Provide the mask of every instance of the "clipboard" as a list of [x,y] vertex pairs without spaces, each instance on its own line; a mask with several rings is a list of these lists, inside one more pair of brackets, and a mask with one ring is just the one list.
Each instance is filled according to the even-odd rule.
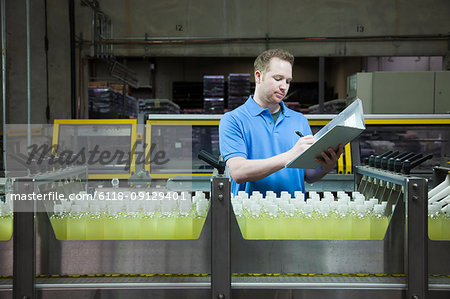
[[316,157],[321,157],[321,152],[327,152],[328,147],[332,147],[336,150],[339,144],[345,145],[359,136],[365,129],[364,114],[363,115],[362,103],[360,99],[357,99],[314,135],[316,142],[306,149],[295,158],[288,163],[285,167],[288,168],[299,168],[312,169],[317,167],[320,165],[313,159]]

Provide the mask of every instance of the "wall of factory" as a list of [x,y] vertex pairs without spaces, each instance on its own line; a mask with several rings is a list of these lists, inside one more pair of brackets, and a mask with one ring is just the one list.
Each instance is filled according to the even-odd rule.
[[[166,1],[118,0],[99,0],[100,9],[111,18],[113,26],[113,38],[120,42],[127,42],[127,45],[114,44],[114,53],[120,56],[255,56],[267,47],[284,47],[298,56],[354,56],[445,55],[448,50],[447,39],[434,40],[412,39],[392,39],[391,36],[425,36],[442,34],[446,35],[450,26],[450,2],[446,0],[382,0],[378,1],[366,0],[324,0],[320,1],[306,0],[268,1],[252,0],[245,1],[235,0],[210,1],[206,0],[170,0]],[[82,32],[85,39],[91,40],[91,16],[90,9],[79,4],[77,8],[77,34]],[[172,43],[166,40],[173,38],[198,39],[212,39],[208,42]],[[236,40],[220,41],[216,40],[234,38]],[[161,39],[156,43],[149,43],[153,39]]]
[[[443,65],[448,68],[448,39],[428,39],[429,35],[448,34],[450,5],[449,0],[399,0],[395,1],[387,0],[374,1],[368,0],[331,0],[315,1],[309,0],[268,1],[251,0],[247,1],[229,0],[225,1],[189,0],[150,1],[134,0],[99,0],[100,9],[111,18],[113,26],[113,37],[121,42],[128,40],[128,44],[114,45],[114,54],[119,57],[155,58],[157,68],[156,79],[157,97],[168,98],[170,80],[191,76],[190,69],[199,66],[201,72],[208,71],[216,73],[229,66],[212,60],[201,61],[201,57],[241,57],[231,69],[239,71],[250,68],[254,57],[268,47],[282,47],[292,52],[297,57],[347,57],[370,56],[446,56]],[[54,118],[70,118],[70,62],[68,1],[50,0],[32,0],[30,9],[31,69],[30,93],[31,97],[32,123],[52,123]],[[6,75],[7,122],[26,123],[27,75],[26,34],[26,0],[6,1]],[[77,41],[82,41],[81,53],[76,52],[78,70],[79,62],[84,66],[82,74],[76,74],[77,81],[83,81],[77,96],[87,101],[86,84],[91,71],[87,62],[90,52],[92,10],[75,0],[75,31]],[[341,74],[361,68],[360,62],[350,63],[344,59],[340,64],[338,60],[331,61],[336,65],[327,66],[326,80],[338,87],[338,96],[342,98],[344,94]],[[245,38],[246,42],[235,40],[207,42],[143,44],[146,36],[148,40],[157,39],[169,39],[177,37],[188,39],[205,38]],[[317,65],[312,62],[309,70],[294,71],[294,76],[300,80],[317,79]],[[142,70],[136,68],[146,86],[150,79],[144,75],[148,70],[146,65]],[[391,39],[395,36],[418,35],[413,39]],[[186,67],[179,67],[185,57],[195,57],[199,60],[185,61]],[[184,57],[172,60],[163,57]]]

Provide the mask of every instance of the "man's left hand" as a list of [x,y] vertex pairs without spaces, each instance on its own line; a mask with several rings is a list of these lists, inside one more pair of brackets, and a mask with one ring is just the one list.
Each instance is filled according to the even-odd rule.
[[321,154],[322,158],[315,158],[315,161],[320,164],[324,172],[328,173],[330,171],[335,167],[337,161],[343,152],[343,145],[339,143],[338,150],[336,151],[330,147],[328,149],[328,153],[324,151]]

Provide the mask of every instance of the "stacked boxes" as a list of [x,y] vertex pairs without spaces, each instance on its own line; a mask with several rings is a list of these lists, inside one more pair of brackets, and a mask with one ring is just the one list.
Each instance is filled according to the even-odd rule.
[[[346,100],[342,99],[338,99],[334,100],[328,101],[324,103],[324,109],[323,113],[330,114],[335,114],[339,113],[345,109],[346,107]],[[314,105],[309,107],[309,113],[314,114],[316,114],[320,113],[318,104]]]
[[124,118],[137,118],[137,100],[133,97],[127,95],[123,96],[122,93],[110,88],[89,88],[89,118],[109,119]]
[[250,93],[250,73],[230,73],[228,77],[228,109],[234,109],[243,104],[247,99]]
[[224,112],[224,99],[225,95],[224,82],[224,76],[219,75],[215,76],[203,76],[203,92],[204,100],[203,107],[205,113],[209,113],[216,114]]
[[139,112],[141,112],[153,114],[180,114],[180,108],[178,105],[171,101],[167,99],[139,99]]

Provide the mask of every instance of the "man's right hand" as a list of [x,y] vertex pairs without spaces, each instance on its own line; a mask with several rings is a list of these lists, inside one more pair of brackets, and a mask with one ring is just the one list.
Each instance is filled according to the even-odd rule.
[[301,137],[293,147],[289,151],[291,158],[289,161],[293,159],[309,147],[316,141],[314,137],[311,135],[306,135],[308,136]]

